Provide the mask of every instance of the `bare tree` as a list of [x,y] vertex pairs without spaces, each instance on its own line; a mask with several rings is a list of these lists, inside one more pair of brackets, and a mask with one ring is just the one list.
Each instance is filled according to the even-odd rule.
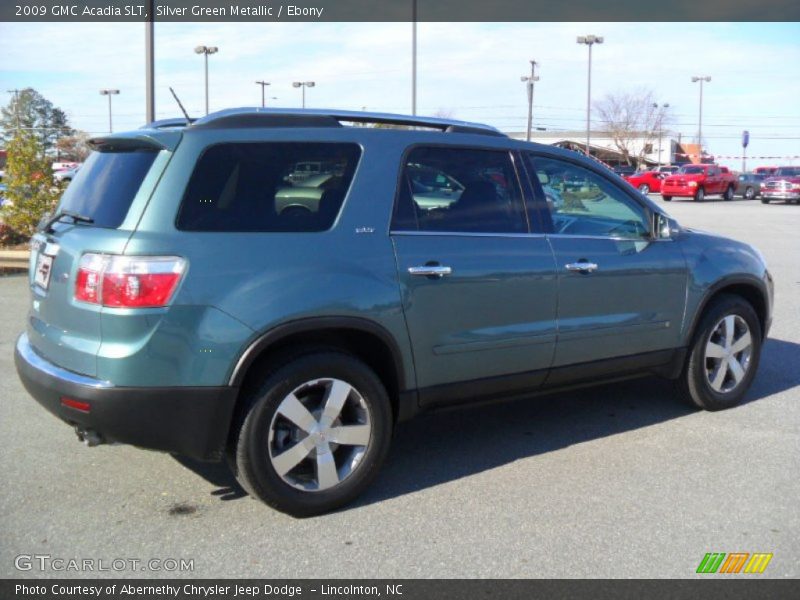
[[595,103],[594,108],[599,116],[604,128],[612,138],[615,146],[623,156],[628,165],[641,166],[644,162],[645,155],[652,151],[654,143],[662,133],[665,125],[669,119],[669,107],[656,102],[653,91],[646,89],[640,89],[632,91],[610,94]]

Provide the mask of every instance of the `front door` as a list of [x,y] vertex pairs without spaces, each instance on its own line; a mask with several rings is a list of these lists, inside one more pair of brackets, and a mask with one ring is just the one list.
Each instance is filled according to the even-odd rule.
[[511,155],[507,151],[446,147],[416,147],[405,157],[392,230],[404,308],[413,349],[421,404],[451,403],[462,398],[505,393],[540,386],[552,361],[555,346],[557,286],[553,256],[545,236],[530,232],[517,174]]
[[[548,236],[557,262],[559,285],[558,321],[559,331],[553,375],[547,383],[556,383],[556,367],[609,359],[630,358],[629,365],[641,367],[651,360],[655,365],[679,345],[687,282],[687,269],[681,249],[671,240],[653,240],[650,235],[649,213],[642,202],[598,168],[589,169],[569,160],[552,156],[531,154],[526,157],[543,213],[553,224]],[[624,368],[627,362],[619,359],[616,364]],[[569,370],[563,370],[565,380],[569,378]]]

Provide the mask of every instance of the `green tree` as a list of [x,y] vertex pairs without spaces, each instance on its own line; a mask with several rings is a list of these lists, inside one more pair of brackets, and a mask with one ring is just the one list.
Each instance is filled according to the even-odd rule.
[[23,129],[31,132],[39,138],[41,144],[46,152],[51,151],[60,137],[74,135],[74,130],[70,127],[65,113],[33,88],[26,88],[14,92],[7,106],[0,109],[0,126],[3,130],[2,137],[7,146],[17,129]]
[[11,229],[22,235],[29,236],[33,234],[41,218],[55,207],[61,192],[61,188],[54,183],[50,160],[44,155],[41,140],[29,130],[19,129],[7,144],[8,156],[4,179],[7,186],[5,197],[9,202],[0,209],[0,217]]

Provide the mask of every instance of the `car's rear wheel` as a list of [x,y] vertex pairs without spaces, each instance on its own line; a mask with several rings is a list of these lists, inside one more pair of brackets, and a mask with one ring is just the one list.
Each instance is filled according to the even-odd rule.
[[668,196],[662,195],[662,199],[667,202],[668,202],[672,200],[672,196]]
[[705,195],[704,188],[702,187],[698,187],[697,191],[695,193],[694,197],[694,201],[699,202],[700,202],[704,201]]
[[324,351],[301,356],[272,372],[249,396],[241,427],[234,443],[234,465],[237,477],[246,490],[272,507],[297,517],[307,517],[331,511],[351,501],[367,487],[377,472],[389,449],[392,426],[391,406],[385,388],[372,370],[354,356],[334,351]]
[[753,187],[748,186],[745,191],[744,194],[744,198],[750,200],[754,199],[755,197],[755,191]]
[[650,188],[648,184],[641,184],[638,189],[641,193],[646,195],[650,193]]
[[728,187],[723,195],[724,200],[727,201],[732,201],[734,198],[734,187],[732,186],[728,186]]
[[762,341],[760,323],[751,305],[741,297],[733,295],[725,295],[719,297],[706,311],[698,327],[683,371],[678,381],[678,388],[681,395],[699,407],[708,410],[720,410],[737,405],[750,387],[758,366]]

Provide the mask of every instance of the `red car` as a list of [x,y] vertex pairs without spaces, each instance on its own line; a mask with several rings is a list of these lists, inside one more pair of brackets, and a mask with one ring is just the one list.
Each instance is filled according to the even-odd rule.
[[661,184],[666,174],[652,170],[635,173],[634,175],[625,176],[624,179],[644,194],[653,193],[657,193],[661,191]]
[[762,195],[761,202],[766,204],[773,200],[782,200],[786,203],[800,203],[800,166],[785,166],[776,168],[774,174],[770,176],[762,182]]
[[689,197],[699,202],[703,201],[707,195],[722,195],[725,200],[733,200],[736,184],[736,177],[727,168],[712,164],[693,164],[682,166],[675,174],[667,176],[663,181],[661,187],[662,200],[669,201],[674,197]]

